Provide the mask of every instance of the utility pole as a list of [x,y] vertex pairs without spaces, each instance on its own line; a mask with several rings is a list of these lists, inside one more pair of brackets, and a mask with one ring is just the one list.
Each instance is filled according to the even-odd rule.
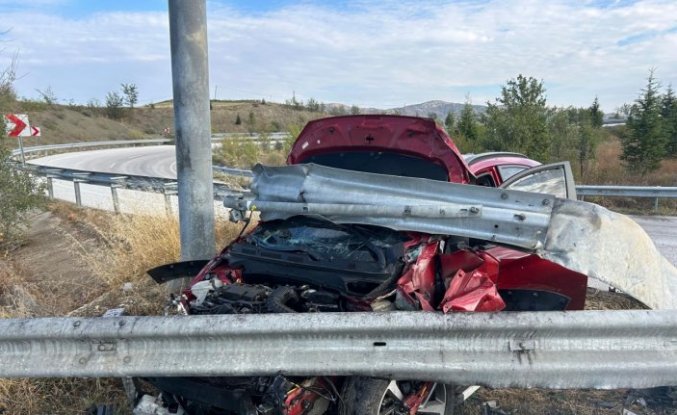
[[[211,156],[211,131],[208,74],[208,62],[206,12],[206,0],[169,0],[169,15],[173,92],[173,102],[175,122],[177,172],[181,250],[181,261],[210,258],[215,254],[215,234],[212,161]],[[176,280],[170,289],[179,289],[183,281]]]

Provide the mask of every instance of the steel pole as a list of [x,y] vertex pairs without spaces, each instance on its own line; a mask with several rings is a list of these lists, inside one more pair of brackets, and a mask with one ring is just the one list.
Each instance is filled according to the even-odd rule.
[[[215,255],[215,246],[212,163],[211,156],[211,128],[209,106],[208,62],[206,15],[206,0],[169,0],[169,15],[175,125],[181,252],[182,261],[207,258]],[[179,288],[181,281],[171,288]]]

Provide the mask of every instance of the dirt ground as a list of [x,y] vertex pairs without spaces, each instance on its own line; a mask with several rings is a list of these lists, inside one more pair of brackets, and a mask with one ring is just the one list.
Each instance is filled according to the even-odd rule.
[[[106,308],[123,305],[142,314],[160,310],[165,293],[147,279],[134,280],[133,290],[145,292],[141,299],[120,289],[125,279],[111,283],[103,267],[93,265],[92,258],[103,258],[120,253],[94,224],[87,223],[107,220],[94,213],[75,215],[78,211],[63,206],[44,212],[36,213],[32,219],[26,242],[23,246],[0,259],[0,317],[79,315],[100,315]],[[461,414],[515,414],[578,414],[677,415],[677,390],[669,388],[603,391],[588,390],[564,391],[502,389],[496,390],[482,388],[457,411]],[[82,413],[94,403],[116,403],[123,407],[123,392],[119,381],[110,379],[96,380],[4,380],[0,379],[0,414],[71,414]],[[589,307],[598,309],[637,308],[638,304],[620,294],[590,290],[589,295]],[[127,413],[128,409],[121,407],[119,414]],[[147,305],[156,302],[154,307]]]

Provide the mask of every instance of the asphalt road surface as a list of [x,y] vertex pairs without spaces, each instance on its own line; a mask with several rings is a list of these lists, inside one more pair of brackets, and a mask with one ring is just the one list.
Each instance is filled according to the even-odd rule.
[[677,266],[677,217],[655,216],[631,216],[651,237],[655,244],[661,252],[673,265]]
[[28,161],[27,163],[57,168],[64,168],[109,173],[176,179],[177,175],[176,171],[175,146],[163,145],[165,146],[151,146],[95,150],[58,154]]
[[[125,175],[124,174],[175,179],[176,171],[175,150],[174,146],[157,146],[109,149],[66,153],[30,160],[29,163],[58,168],[65,168]],[[677,217],[641,216],[633,216],[634,220],[638,222],[649,234],[658,248],[667,259],[677,266]]]

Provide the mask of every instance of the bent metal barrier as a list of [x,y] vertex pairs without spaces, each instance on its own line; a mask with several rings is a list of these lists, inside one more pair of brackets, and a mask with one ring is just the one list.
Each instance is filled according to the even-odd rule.
[[442,314],[434,312],[330,313],[89,318],[45,318],[0,320],[0,377],[38,377],[211,376],[290,375],[360,375],[399,379],[428,380],[463,385],[475,384],[492,387],[593,388],[639,388],[677,385],[677,314],[673,311],[636,311],[523,312]]
[[[171,211],[170,195],[176,195],[176,181],[171,179],[83,171],[71,169],[58,169],[28,164],[24,168],[36,175],[45,177],[47,181],[47,189],[50,197],[53,197],[52,182],[55,178],[73,182],[76,204],[81,205],[80,190],[80,183],[85,183],[110,187],[114,211],[119,212],[117,189],[124,188],[163,193],[165,197],[167,211]],[[576,190],[579,197],[594,196],[629,197],[651,198],[655,199],[654,207],[658,209],[658,202],[660,198],[677,198],[677,187],[627,186],[579,185]],[[172,141],[168,139],[146,139],[142,140],[124,140],[87,142],[25,147],[25,154],[42,154],[50,152],[76,149],[81,148],[168,144]],[[252,171],[245,169],[240,169],[222,166],[214,166],[214,171],[228,175],[248,178],[252,176]],[[221,200],[230,190],[228,185],[216,182],[214,192],[216,200]],[[268,140],[277,141],[285,139],[284,133],[270,133]],[[215,140],[227,138],[227,133],[214,137]],[[15,157],[19,155],[19,149],[12,152]],[[258,140],[259,136],[253,135],[251,139]],[[17,168],[21,168],[20,163],[16,163]]]

